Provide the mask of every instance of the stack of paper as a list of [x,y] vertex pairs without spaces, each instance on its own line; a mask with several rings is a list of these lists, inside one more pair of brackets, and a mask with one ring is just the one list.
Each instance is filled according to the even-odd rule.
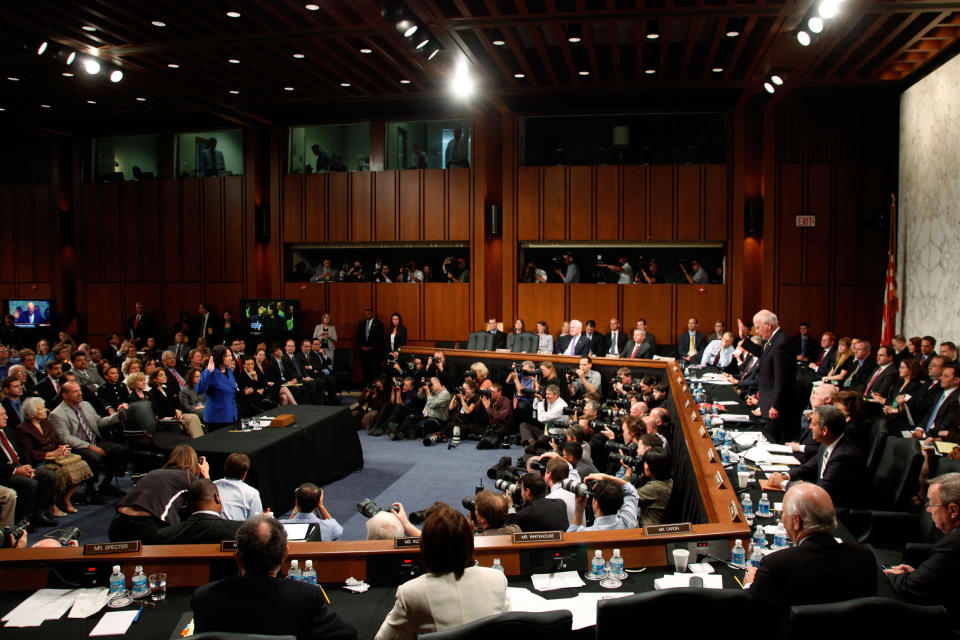
[[586,585],[577,571],[566,571],[566,572],[543,574],[533,574],[531,578],[534,588],[539,591],[547,591],[568,588],[578,588]]
[[512,611],[539,612],[568,610],[573,614],[572,629],[578,629],[585,628],[596,624],[597,603],[601,600],[628,596],[634,594],[629,592],[614,592],[604,593],[600,592],[580,593],[576,597],[559,599],[546,599],[526,589],[520,588],[508,587],[507,592]]
[[722,575],[718,574],[673,573],[657,579],[653,582],[656,590],[689,587],[690,578],[696,575],[702,578],[704,588],[717,589],[723,589]]
[[725,413],[720,415],[721,419],[726,423],[743,423],[750,422],[750,416],[743,414],[729,414]]
[[105,613],[99,622],[89,634],[91,637],[100,636],[107,636],[124,635],[137,617],[140,612],[140,609],[117,611]]
[[62,589],[41,589],[36,592],[2,618],[6,627],[31,627],[40,626],[45,619],[58,619],[73,605],[76,598],[76,590]]

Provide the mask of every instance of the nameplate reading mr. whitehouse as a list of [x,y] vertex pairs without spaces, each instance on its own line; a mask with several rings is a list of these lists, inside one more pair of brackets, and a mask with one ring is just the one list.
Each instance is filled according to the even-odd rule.
[[83,548],[83,555],[91,555],[114,554],[139,552],[141,548],[141,541],[126,541],[122,542],[100,543],[85,544]]
[[546,531],[544,532],[521,532],[513,534],[513,543],[519,543],[554,542],[562,541],[562,531]]
[[412,536],[410,537],[401,537],[395,538],[395,548],[419,547],[421,538],[418,536]]
[[654,536],[659,535],[665,535],[681,533],[691,533],[691,523],[675,523],[673,524],[655,525],[645,526],[644,531],[645,535],[650,535]]

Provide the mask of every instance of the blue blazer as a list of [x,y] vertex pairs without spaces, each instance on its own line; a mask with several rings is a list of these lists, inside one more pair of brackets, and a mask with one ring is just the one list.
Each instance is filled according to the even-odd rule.
[[223,374],[217,368],[212,372],[205,368],[197,385],[197,392],[206,395],[206,403],[204,411],[204,422],[217,423],[228,423],[235,422],[238,418],[238,413],[236,401],[237,384],[231,370],[227,368]]

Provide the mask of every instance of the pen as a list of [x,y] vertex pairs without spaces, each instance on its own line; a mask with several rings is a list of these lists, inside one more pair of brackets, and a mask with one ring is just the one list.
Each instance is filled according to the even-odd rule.
[[745,588],[744,585],[737,576],[734,576],[734,578],[740,587],[743,589]]
[[138,621],[142,613],[143,609],[144,608],[140,608],[134,618],[132,622],[134,623]]
[[318,585],[320,588],[325,600],[328,605],[330,604],[330,601],[325,591],[322,586],[323,585]]

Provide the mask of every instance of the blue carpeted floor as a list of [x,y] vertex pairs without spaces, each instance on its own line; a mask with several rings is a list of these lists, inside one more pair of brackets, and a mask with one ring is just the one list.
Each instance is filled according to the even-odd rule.
[[[365,468],[324,487],[324,501],[329,511],[344,527],[343,539],[363,539],[365,535],[365,518],[357,512],[356,503],[367,497],[386,509],[395,501],[402,502],[408,513],[427,507],[435,501],[443,501],[460,509],[461,498],[473,495],[474,487],[482,481],[486,488],[493,489],[493,481],[486,478],[486,470],[506,454],[515,459],[523,450],[516,445],[510,449],[477,450],[476,442],[465,441],[456,449],[448,450],[446,444],[424,447],[421,441],[391,441],[386,437],[372,437],[361,431],[359,435],[364,452]],[[60,527],[74,526],[80,528],[80,543],[108,541],[107,532],[119,498],[112,498],[106,506],[78,506],[79,512],[60,519]],[[126,491],[131,487],[129,476],[119,481],[120,488]],[[46,527],[30,537],[31,542],[52,530]]]

